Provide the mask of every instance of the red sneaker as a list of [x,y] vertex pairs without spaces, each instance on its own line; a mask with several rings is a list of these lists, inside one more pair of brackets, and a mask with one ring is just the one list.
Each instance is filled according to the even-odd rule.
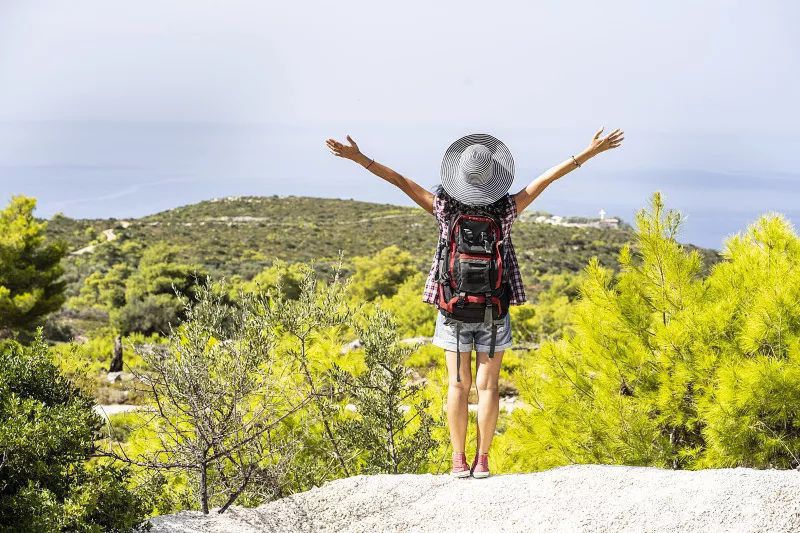
[[480,453],[474,459],[471,471],[472,476],[479,479],[489,477],[490,473],[488,463],[488,453]]
[[457,453],[453,453],[452,458],[452,466],[451,475],[458,478],[465,478],[470,476],[471,471],[469,466],[466,461],[465,453],[461,452]]

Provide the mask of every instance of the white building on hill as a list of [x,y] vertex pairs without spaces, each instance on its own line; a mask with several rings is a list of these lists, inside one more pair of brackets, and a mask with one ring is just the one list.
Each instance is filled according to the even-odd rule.
[[599,212],[599,218],[594,219],[579,217],[563,217],[559,215],[536,215],[532,214],[527,216],[524,214],[520,217],[524,220],[529,220],[536,223],[570,227],[590,227],[612,229],[619,229],[620,220],[615,217],[606,218],[606,211],[602,208]]

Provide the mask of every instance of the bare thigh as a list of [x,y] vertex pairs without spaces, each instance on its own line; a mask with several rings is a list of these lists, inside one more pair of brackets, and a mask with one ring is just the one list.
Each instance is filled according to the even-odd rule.
[[488,352],[477,352],[476,356],[477,358],[478,369],[476,377],[476,383],[479,390],[485,390],[489,388],[497,388],[502,361],[504,352],[496,352],[492,358],[488,358]]
[[[460,365],[460,369],[461,385],[469,389],[472,382],[471,362],[472,358],[472,352],[461,352]],[[448,383],[451,385],[458,385],[456,374],[456,351],[445,351],[445,356],[448,373]]]

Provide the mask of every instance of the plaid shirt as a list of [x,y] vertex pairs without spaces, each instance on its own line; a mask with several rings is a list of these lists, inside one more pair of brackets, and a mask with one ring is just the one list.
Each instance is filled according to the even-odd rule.
[[[518,264],[514,248],[511,239],[511,227],[517,216],[516,205],[510,195],[506,194],[505,198],[507,202],[505,211],[501,219],[503,236],[506,240],[505,251],[505,266],[508,270],[511,289],[510,305],[519,305],[526,301],[526,297]],[[438,222],[440,231],[440,239],[446,239],[449,221],[448,207],[445,200],[437,195],[433,202],[433,213]],[[434,256],[431,268],[424,288],[423,301],[434,305],[438,296],[438,290],[435,278],[437,266],[437,257]]]

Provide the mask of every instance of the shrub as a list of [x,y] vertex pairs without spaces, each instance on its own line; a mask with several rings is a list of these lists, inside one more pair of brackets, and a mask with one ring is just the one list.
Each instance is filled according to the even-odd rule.
[[350,397],[355,407],[357,416],[345,422],[341,430],[353,449],[360,450],[361,473],[397,473],[418,472],[427,465],[427,461],[435,444],[432,434],[434,420],[427,412],[431,402],[423,396],[423,383],[411,383],[409,369],[403,365],[414,348],[399,345],[395,326],[387,312],[379,309],[368,317],[366,325],[358,328],[359,337],[364,344],[364,358],[367,370],[357,375],[334,366],[332,372],[339,389]]
[[58,309],[64,301],[65,283],[60,279],[63,272],[61,260],[66,253],[63,243],[45,244],[45,231],[47,224],[35,220],[33,213],[36,203],[35,199],[18,196],[13,198],[9,206],[0,211],[0,337],[5,329],[27,332],[32,331],[42,317]]
[[0,523],[4,531],[119,531],[132,529],[148,515],[149,505],[142,495],[127,488],[128,472],[103,464],[89,466],[88,462],[95,450],[95,438],[102,421],[92,410],[93,400],[79,391],[59,371],[51,361],[46,344],[40,338],[29,347],[14,343],[7,343],[0,353],[0,455],[3,459],[0,465]]
[[418,272],[413,256],[409,253],[400,249],[396,246],[392,245],[371,256],[354,258],[355,272],[352,276],[350,290],[354,297],[360,301],[370,301],[380,296],[390,297],[394,295],[405,281]]
[[300,408],[302,404],[293,404],[284,389],[280,362],[275,360],[273,336],[269,329],[264,327],[261,310],[264,303],[256,297],[243,297],[240,308],[227,304],[225,287],[208,284],[197,288],[198,301],[186,303],[185,323],[171,330],[166,346],[161,349],[149,347],[138,352],[152,372],[140,378],[148,384],[153,415],[151,429],[158,434],[157,444],[131,459],[123,447],[111,445],[111,449],[119,459],[157,471],[176,471],[184,473],[193,481],[196,505],[206,514],[212,505],[219,505],[222,513],[248,490],[270,498],[280,491],[282,461],[287,452],[272,438],[279,423]]
[[546,342],[535,354],[516,382],[529,409],[516,410],[505,440],[520,470],[540,469],[570,463],[614,463],[679,468],[746,466],[762,468],[800,466],[800,313],[797,303],[800,298],[800,240],[783,216],[764,215],[742,235],[736,235],[727,241],[722,260],[704,277],[703,261],[698,251],[686,251],[675,239],[681,220],[679,213],[664,211],[660,196],[655,194],[649,211],[638,212],[636,240],[619,252],[620,272],[617,276],[594,260],[587,267],[580,298],[571,311],[570,329],[562,340]]
[[183,303],[174,295],[159,294],[155,295],[146,295],[138,299],[128,301],[124,307],[112,313],[113,323],[124,336],[135,332],[139,332],[147,335],[167,333],[171,324],[177,324],[182,317]]

